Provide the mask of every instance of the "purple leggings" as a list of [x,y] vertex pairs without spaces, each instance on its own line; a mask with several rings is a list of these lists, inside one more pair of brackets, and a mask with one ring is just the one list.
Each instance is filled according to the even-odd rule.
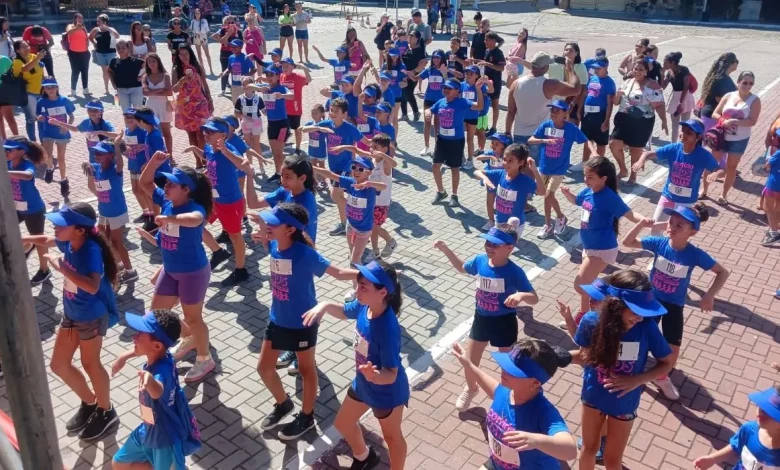
[[210,264],[195,272],[173,273],[166,272],[164,267],[162,268],[155,287],[155,293],[158,295],[178,297],[182,305],[196,305],[203,302],[207,291],[210,279],[211,271]]

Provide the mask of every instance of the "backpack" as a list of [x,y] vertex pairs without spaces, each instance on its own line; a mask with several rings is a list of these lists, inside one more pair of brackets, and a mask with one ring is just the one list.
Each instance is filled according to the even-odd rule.
[[689,91],[690,93],[694,93],[698,90],[699,84],[695,76],[691,73],[689,75]]
[[67,33],[62,33],[61,39],[60,43],[62,48],[67,52],[70,51],[69,41]]
[[725,142],[725,131],[720,121],[718,124],[712,128],[706,131],[703,137],[703,144],[708,147],[709,147],[711,151],[719,151],[723,149]]

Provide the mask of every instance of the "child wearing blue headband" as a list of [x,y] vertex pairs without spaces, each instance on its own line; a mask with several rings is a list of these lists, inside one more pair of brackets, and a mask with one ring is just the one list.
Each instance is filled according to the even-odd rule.
[[[762,242],[762,246],[767,246],[776,245],[780,240],[780,150],[776,150],[766,161],[765,168],[768,174],[762,193],[763,207],[767,216],[769,228]],[[780,130],[775,130],[774,137],[769,141],[775,143],[780,136]]]
[[359,422],[361,416],[371,408],[374,417],[380,421],[382,432],[387,444],[391,469],[404,469],[407,453],[407,446],[402,431],[403,409],[407,406],[410,396],[409,382],[401,360],[401,328],[397,317],[402,306],[402,292],[397,273],[393,267],[381,260],[358,266],[358,279],[357,299],[345,304],[330,302],[320,303],[305,314],[304,325],[317,325],[326,313],[338,319],[356,320],[355,329],[355,348],[356,374],[333,424],[351,448],[354,458],[351,468],[370,469],[379,464],[380,458],[376,450],[366,444]]
[[458,343],[453,344],[452,351],[468,375],[473,375],[480,387],[492,400],[486,419],[489,448],[489,459],[482,469],[506,469],[535,468],[549,470],[561,469],[559,460],[575,460],[577,453],[575,441],[559,411],[543,394],[542,386],[554,375],[558,368],[567,366],[572,360],[568,351],[556,349],[543,340],[524,338],[511,351],[491,353],[501,368],[501,379],[497,380],[474,364]]
[[[478,368],[483,353],[488,344],[506,353],[517,340],[519,330],[517,321],[516,310],[521,304],[534,305],[538,302],[538,297],[522,268],[509,259],[518,239],[518,228],[521,222],[516,218],[510,218],[508,223],[501,223],[480,236],[485,240],[484,247],[485,253],[473,256],[465,262],[447,246],[444,241],[439,240],[434,243],[434,248],[443,252],[451,264],[458,272],[475,276],[477,281],[475,314],[467,345],[467,356]],[[462,392],[456,401],[455,406],[458,411],[466,411],[479,390],[476,377],[469,368],[465,369],[466,383]]]
[[[41,98],[37,100],[36,112],[41,143],[48,157],[47,167],[44,179],[47,183],[53,182],[53,157],[56,144],[56,154],[60,177],[61,188],[62,190],[62,182],[68,180],[66,169],[67,164],[65,155],[68,143],[70,142],[71,136],[68,130],[54,125],[49,126],[49,120],[67,122],[72,124],[74,120],[75,106],[69,99],[60,95],[57,81],[52,77],[43,78]],[[63,194],[63,198],[67,196]]]
[[[696,267],[713,272],[715,276],[709,289],[701,297],[700,308],[703,313],[711,313],[714,306],[715,296],[724,285],[729,276],[729,271],[703,250],[690,243],[689,239],[697,234],[701,223],[707,221],[709,217],[707,206],[701,202],[697,202],[692,207],[680,206],[673,209],[664,209],[664,215],[668,217],[667,236],[657,236],[651,235],[638,240],[637,236],[642,229],[659,225],[650,219],[634,226],[623,239],[623,245],[630,248],[639,248],[649,251],[654,255],[650,277],[655,295],[668,312],[660,320],[664,336],[673,351],[671,362],[675,364],[680,352],[684,328],[683,312],[686,302],[686,297],[692,274]],[[666,374],[653,381],[667,398],[674,401],[680,398],[679,392]]]
[[[416,82],[427,79],[428,83],[424,97],[424,110],[430,109],[435,103],[444,97],[443,92],[443,85],[445,80],[456,76],[447,69],[444,51],[440,49],[433,52],[431,59],[430,66],[416,74],[412,71],[408,73],[408,78]],[[432,124],[432,119],[425,118],[423,131],[424,145],[424,149],[420,152],[420,156],[432,156],[430,149],[430,138],[432,130],[434,138],[437,136],[437,130]]]

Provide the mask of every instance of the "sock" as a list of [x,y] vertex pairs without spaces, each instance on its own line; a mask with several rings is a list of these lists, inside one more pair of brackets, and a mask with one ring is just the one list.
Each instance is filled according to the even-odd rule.
[[369,457],[370,453],[369,449],[367,446],[365,450],[362,454],[354,454],[354,459],[360,461],[364,461]]
[[212,357],[210,356],[212,355],[208,354],[204,356],[198,355],[196,357],[196,362],[200,362],[208,360]]

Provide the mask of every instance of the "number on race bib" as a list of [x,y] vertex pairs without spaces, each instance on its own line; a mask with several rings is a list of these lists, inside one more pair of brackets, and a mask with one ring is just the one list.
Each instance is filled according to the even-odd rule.
[[451,129],[440,127],[439,132],[440,135],[450,137],[455,136],[455,129]]
[[270,267],[273,274],[289,276],[293,275],[292,274],[292,261],[288,259],[276,259],[272,258],[270,261]]
[[154,415],[153,411],[150,407],[144,406],[142,403],[140,406],[140,414],[143,421],[148,424],[154,425],[155,423]]
[[692,193],[692,189],[688,187],[678,186],[670,183],[668,186],[670,192],[675,195],[682,197],[687,197],[685,198],[691,197]]
[[639,354],[639,342],[621,342],[619,348],[618,361],[637,361]]
[[662,272],[671,277],[682,279],[686,278],[691,267],[672,262],[659,255],[656,258],[654,265],[656,270]]
[[217,190],[218,189],[212,189],[212,196],[214,199],[219,198],[219,194]]
[[28,210],[28,203],[25,201],[14,201],[15,209],[15,210],[23,212]]
[[598,106],[593,106],[585,105],[584,107],[584,111],[586,114],[595,113],[599,113],[600,111],[600,107]]
[[582,210],[581,217],[581,222],[588,223],[589,221],[590,215],[592,213],[588,210],[583,208]]

